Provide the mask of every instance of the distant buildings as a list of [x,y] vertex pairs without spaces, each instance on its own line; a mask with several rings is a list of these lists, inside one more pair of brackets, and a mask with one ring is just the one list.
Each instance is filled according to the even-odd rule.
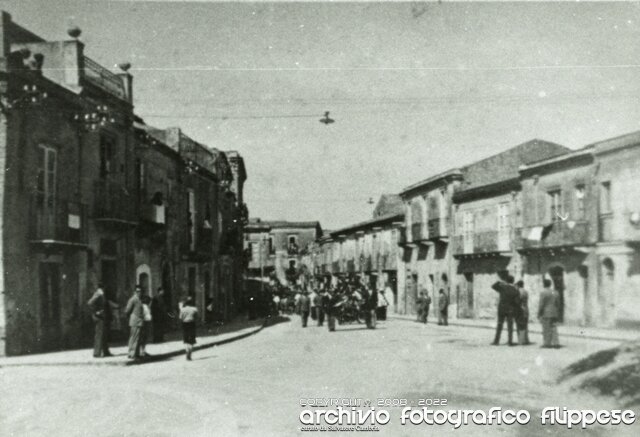
[[319,222],[264,221],[258,218],[250,220],[245,229],[245,241],[244,245],[248,262],[248,276],[256,278],[261,277],[267,278],[272,277],[276,278],[283,284],[295,284],[300,281],[304,283],[309,280],[312,272],[307,270],[302,260],[308,253],[308,246],[322,236],[322,229]]
[[[542,140],[533,140],[464,167],[450,169],[407,187],[399,193],[404,211],[387,215],[376,212],[373,219],[325,234],[312,248],[307,261],[317,276],[356,276],[373,287],[388,281],[394,284],[393,313],[415,315],[417,293],[426,289],[435,304],[441,289],[449,295],[451,316],[461,318],[495,318],[497,294],[490,288],[492,283],[509,275],[523,281],[530,293],[529,307],[535,312],[544,277],[550,279],[562,297],[563,322],[576,325],[606,327],[640,325],[640,163],[640,132],[635,132],[574,150]],[[386,231],[394,248],[388,248]]]
[[[0,110],[0,232],[3,238],[0,247],[0,354],[19,354],[76,347],[90,343],[93,325],[85,303],[102,281],[107,295],[117,306],[110,328],[113,336],[124,335],[128,325],[121,312],[136,283],[153,296],[159,286],[166,290],[167,305],[175,307],[179,298],[194,295],[203,321],[228,319],[239,310],[243,299],[241,282],[244,265],[242,246],[243,226],[249,216],[242,195],[245,172],[242,157],[236,152],[226,153],[193,141],[178,128],[160,130],[147,125],[135,115],[133,107],[133,79],[126,64],[115,74],[84,54],[84,44],[78,40],[79,30],[69,32],[73,39],[49,42],[15,23],[4,11],[0,17]],[[210,302],[214,311],[205,310]]]

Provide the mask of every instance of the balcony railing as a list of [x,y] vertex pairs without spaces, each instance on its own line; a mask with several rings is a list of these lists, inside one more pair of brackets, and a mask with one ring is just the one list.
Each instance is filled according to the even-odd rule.
[[557,221],[552,224],[521,228],[521,239],[518,243],[518,247],[523,249],[540,248],[546,248],[570,246],[589,244],[593,242],[590,233],[590,224],[586,221]]
[[428,237],[430,240],[434,240],[448,237],[448,218],[434,218],[429,220],[428,221]]
[[418,242],[423,241],[428,239],[428,235],[422,223],[413,223],[411,229],[412,237],[412,241],[414,242]]
[[29,238],[32,243],[71,245],[87,245],[87,210],[86,205],[75,202],[54,198],[45,199],[43,195],[39,193],[33,195],[30,200],[29,229]]
[[133,198],[122,184],[104,180],[98,180],[94,186],[94,200],[93,217],[95,220],[109,222],[118,222],[126,224],[135,224],[137,221],[135,217],[135,208],[136,204]]
[[118,75],[105,68],[93,60],[85,56],[84,59],[84,78],[93,84],[110,93],[122,99],[126,99],[126,93],[123,81]]
[[613,215],[611,214],[604,214],[599,217],[599,241],[605,242],[613,239],[612,231]]
[[512,247],[510,233],[495,231],[486,231],[484,232],[478,232],[465,236],[461,235],[453,237],[453,246],[452,250],[454,255],[474,254],[480,254],[506,252],[510,251]]
[[287,251],[288,255],[297,255],[300,251],[297,245],[293,244],[291,244],[287,247]]
[[397,241],[398,245],[405,245],[408,243],[407,238],[407,228],[404,226],[397,228],[398,236]]

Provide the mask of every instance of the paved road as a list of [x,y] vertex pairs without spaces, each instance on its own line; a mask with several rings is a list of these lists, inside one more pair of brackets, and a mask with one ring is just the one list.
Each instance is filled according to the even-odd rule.
[[[380,323],[377,330],[367,330],[358,325],[343,326],[333,333],[318,327],[300,328],[298,318],[294,315],[291,321],[270,327],[253,337],[196,353],[193,363],[181,357],[158,363],[122,368],[80,366],[7,368],[0,369],[0,435],[49,436],[218,436],[365,435],[370,433],[300,432],[300,398],[363,398],[372,400],[388,398],[415,400],[424,398],[449,400],[446,409],[488,409],[495,406],[530,410],[532,418],[529,426],[470,426],[454,431],[451,426],[399,425],[400,409],[388,408],[392,421],[373,436],[435,435],[524,436],[578,434],[560,427],[542,427],[536,415],[545,406],[598,409],[611,406],[608,401],[570,392],[554,383],[559,368],[586,354],[612,344],[574,339],[562,350],[548,350],[533,346],[525,347],[489,346],[491,331],[459,327],[440,327],[397,320]],[[638,435],[638,423],[632,427],[590,430],[587,435]]]

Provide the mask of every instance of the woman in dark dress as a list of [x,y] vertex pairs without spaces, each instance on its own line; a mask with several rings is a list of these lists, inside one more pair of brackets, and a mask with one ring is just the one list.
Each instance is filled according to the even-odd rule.
[[183,335],[183,339],[187,360],[191,360],[192,350],[193,352],[193,346],[196,342],[196,319],[198,312],[197,308],[195,306],[193,297],[188,297],[180,308],[180,319],[182,323]]

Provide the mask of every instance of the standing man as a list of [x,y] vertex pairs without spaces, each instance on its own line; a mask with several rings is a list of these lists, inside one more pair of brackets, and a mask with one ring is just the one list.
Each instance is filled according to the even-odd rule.
[[162,287],[159,287],[156,294],[153,298],[151,304],[151,311],[153,331],[153,343],[159,343],[163,342],[165,329],[167,311],[164,291]]
[[507,275],[506,281],[500,280],[493,284],[492,288],[499,293],[498,312],[498,321],[495,336],[492,345],[499,345],[501,334],[505,319],[507,320],[508,336],[508,342],[509,346],[514,346],[513,339],[513,325],[515,316],[519,313],[520,302],[519,301],[519,292],[513,284],[514,279],[511,275]]
[[381,288],[378,291],[378,297],[377,295],[378,302],[376,312],[376,316],[378,320],[386,320],[387,312],[387,308],[389,303],[385,295],[385,289]]
[[135,359],[140,358],[140,336],[144,321],[144,313],[142,301],[141,302],[142,288],[137,284],[133,295],[128,301],[125,312],[129,319],[130,334],[128,346],[128,357],[131,359]]
[[529,340],[528,325],[529,318],[528,297],[528,291],[524,287],[524,282],[520,279],[516,284],[519,292],[520,300],[520,309],[521,309],[517,323],[518,327],[518,340],[520,345],[527,345],[531,344]]
[[316,291],[314,287],[309,287],[311,288],[311,292],[309,296],[310,302],[310,311],[311,319],[316,321],[318,316],[317,313],[318,294]]
[[416,300],[417,320],[415,321],[419,322],[426,323],[426,316],[424,312],[425,302],[425,294],[423,290],[422,288]]
[[541,321],[543,333],[543,348],[560,348],[559,342],[557,324],[560,318],[560,297],[557,291],[552,288],[552,281],[548,279],[543,279],[543,283],[544,289],[540,296],[538,315],[538,319]]
[[94,347],[93,356],[97,358],[112,356],[108,348],[108,336],[110,321],[110,305],[105,295],[102,283],[98,283],[98,287],[88,302],[94,324]]
[[301,317],[302,323],[303,328],[307,327],[307,324],[310,312],[310,299],[307,294],[307,292],[303,292],[300,296],[298,303],[298,311]]
[[[449,299],[444,290],[445,289],[440,289],[439,292],[438,304],[439,306],[439,316],[438,325],[448,326],[448,313]],[[425,322],[426,324],[426,319]]]
[[325,311],[326,307],[325,300],[326,290],[321,290],[321,293],[317,294],[316,300],[316,304],[317,318],[318,326],[323,326],[325,315]]
[[327,303],[327,307],[326,309],[328,317],[328,328],[329,332],[335,331],[336,321],[336,312],[338,311],[336,306],[340,301],[340,297],[336,290],[329,289],[329,297]]

